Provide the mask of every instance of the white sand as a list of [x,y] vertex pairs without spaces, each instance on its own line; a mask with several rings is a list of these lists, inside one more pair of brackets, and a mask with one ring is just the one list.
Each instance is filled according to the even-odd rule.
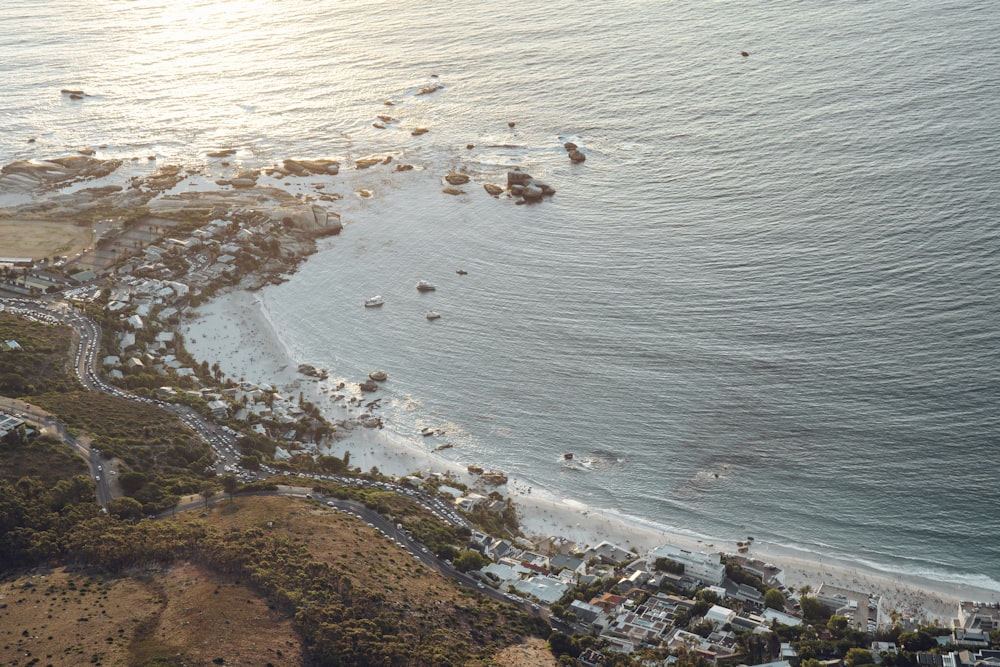
[[[361,396],[356,384],[337,390],[340,379],[334,376],[322,381],[296,373],[298,364],[281,344],[261,310],[258,294],[231,290],[198,309],[200,314],[181,327],[189,351],[198,359],[218,364],[230,378],[269,383],[285,396],[297,396],[301,392],[306,400],[316,403],[331,422],[350,421],[362,412],[362,406],[331,397],[338,393]],[[808,584],[815,590],[821,583],[863,592],[874,592],[886,597],[886,607],[910,616],[946,624],[956,615],[958,600],[1000,601],[1000,592],[910,576],[892,575],[859,565],[827,559],[818,560],[755,542],[749,555],[775,564],[785,569],[787,585],[797,588]],[[736,544],[703,541],[694,537],[658,529],[609,513],[548,497],[513,478],[500,490],[513,498],[520,511],[523,532],[538,543],[552,537],[574,543],[578,549],[608,541],[641,554],[658,545],[668,543],[691,550],[733,552]],[[352,466],[366,471],[376,466],[384,475],[401,476],[419,471],[425,475],[432,472],[449,473],[470,486],[477,482],[463,467],[435,455],[421,443],[409,441],[385,430],[355,426],[343,430],[328,452],[339,457],[349,450]]]

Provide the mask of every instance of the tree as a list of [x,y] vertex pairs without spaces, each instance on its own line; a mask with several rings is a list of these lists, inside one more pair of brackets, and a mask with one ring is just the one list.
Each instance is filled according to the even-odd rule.
[[702,620],[690,626],[689,631],[702,637],[706,638],[714,631],[715,627],[712,623],[706,620]]
[[239,481],[233,474],[227,474],[220,477],[223,489],[229,496],[231,501],[235,491],[239,486]]
[[715,604],[719,602],[719,597],[717,593],[709,589],[701,589],[696,594],[697,599],[711,604]]
[[801,606],[803,617],[808,621],[821,621],[827,618],[830,612],[817,598],[806,595],[802,595],[799,601]]
[[239,466],[249,470],[256,471],[260,469],[261,461],[260,456],[257,453],[240,456]]
[[121,474],[118,480],[123,492],[127,495],[133,495],[146,484],[147,478],[145,474],[138,472],[129,471]]
[[847,667],[856,667],[863,665],[874,664],[873,654],[870,650],[862,648],[849,648],[845,657],[845,663]]
[[217,487],[211,482],[204,482],[200,488],[199,493],[205,500],[205,506],[207,507],[209,500],[214,496],[217,491]]
[[926,651],[933,647],[936,643],[933,637],[923,627],[918,630],[919,631],[903,633],[899,637],[899,642],[905,651],[914,652]]
[[835,638],[843,638],[850,627],[850,621],[847,617],[840,615],[832,615],[827,623],[827,627]]
[[779,610],[783,610],[785,606],[785,598],[780,590],[772,588],[767,590],[765,594],[765,605],[769,608]]
[[479,570],[485,565],[489,563],[488,559],[478,552],[473,550],[465,550],[458,555],[453,561],[454,567],[461,572],[467,572],[473,570]]
[[111,499],[107,504],[107,512],[112,516],[125,520],[135,521],[142,517],[143,513],[143,508],[140,502],[130,497],[125,496]]

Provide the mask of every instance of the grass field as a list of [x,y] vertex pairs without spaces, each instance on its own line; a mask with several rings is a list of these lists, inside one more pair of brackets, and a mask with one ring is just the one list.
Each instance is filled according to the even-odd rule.
[[58,255],[71,257],[87,248],[92,243],[92,234],[89,226],[79,226],[69,223],[18,219],[0,219],[0,255],[7,257],[20,257],[36,259]]

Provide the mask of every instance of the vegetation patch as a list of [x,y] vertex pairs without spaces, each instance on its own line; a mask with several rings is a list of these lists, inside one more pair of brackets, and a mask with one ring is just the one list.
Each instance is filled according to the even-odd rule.
[[0,341],[13,340],[20,346],[21,350],[0,352],[0,395],[18,398],[45,392],[73,391],[80,385],[70,373],[69,365],[72,336],[70,329],[32,321],[4,312],[0,312]]
[[88,475],[88,468],[84,461],[59,440],[46,436],[30,439],[26,442],[19,443],[9,434],[5,440],[0,440],[0,478],[13,483],[23,477],[32,477],[38,480],[46,487],[55,486],[58,482],[71,480],[76,475]]

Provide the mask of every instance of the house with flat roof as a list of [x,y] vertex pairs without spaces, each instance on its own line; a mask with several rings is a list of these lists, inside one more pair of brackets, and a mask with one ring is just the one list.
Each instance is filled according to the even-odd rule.
[[532,577],[515,582],[513,585],[515,589],[524,594],[535,598],[546,604],[551,604],[559,600],[570,587],[570,585],[563,581],[558,579],[546,576],[537,575]]
[[732,623],[737,614],[734,610],[717,605],[713,605],[704,615],[705,620],[711,623],[718,628]]
[[213,417],[218,418],[224,418],[228,416],[228,405],[226,402],[219,400],[208,402],[207,406],[212,413]]
[[0,411],[0,438],[4,437],[10,432],[15,430],[25,423],[23,420],[12,415]]
[[725,568],[718,553],[709,554],[704,552],[688,550],[668,544],[664,544],[651,550],[648,557],[653,561],[660,558],[668,559],[684,566],[684,575],[698,580],[708,585],[720,585],[725,577]]
[[987,632],[1000,629],[1000,603],[996,603],[969,601],[961,601],[958,608],[957,626],[969,630]]

